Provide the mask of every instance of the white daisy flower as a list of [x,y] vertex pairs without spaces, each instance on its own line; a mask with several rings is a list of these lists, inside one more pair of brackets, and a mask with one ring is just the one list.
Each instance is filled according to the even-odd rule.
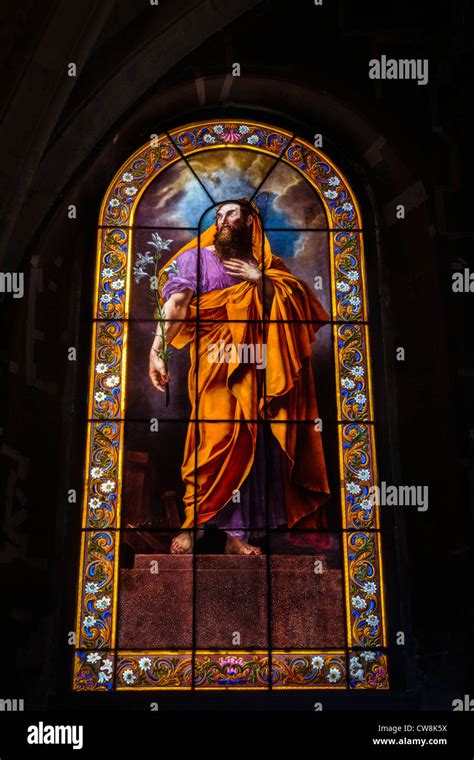
[[342,204],[342,210],[347,211],[351,211],[353,210],[353,206],[351,203],[345,202],[347,203]]
[[247,139],[247,143],[250,144],[254,144],[258,143],[258,136],[254,134],[252,135],[250,135]]
[[216,139],[214,136],[208,133],[207,132],[204,136],[203,140],[208,143],[215,143]]
[[359,272],[356,270],[352,270],[347,273],[348,280],[355,281],[359,280]]
[[324,658],[320,656],[316,656],[312,658],[311,663],[313,667],[317,669],[321,669],[323,667],[324,663]]
[[368,624],[371,626],[377,626],[379,622],[379,620],[378,616],[374,614],[369,614],[366,619]]
[[129,182],[133,180],[133,175],[129,172],[125,172],[122,176],[123,181],[125,182]]
[[125,283],[126,282],[122,279],[117,279],[111,283],[111,287],[115,290],[119,290],[124,287]]
[[224,128],[222,124],[218,124],[213,127],[213,131],[217,134],[221,134],[224,132]]
[[97,512],[99,509],[101,505],[101,502],[97,500],[94,500],[99,503],[97,503],[93,505],[92,506],[90,501],[89,505],[90,504],[91,515],[94,517],[95,517]]
[[332,190],[326,190],[324,193],[325,197],[330,198],[328,199],[333,199],[337,198],[338,193],[336,191]]
[[104,493],[111,493],[115,488],[115,482],[111,480],[108,480],[103,483],[99,486],[100,490]]
[[349,493],[354,494],[359,494],[361,490],[361,486],[356,483],[352,482],[348,482],[346,486],[347,490]]
[[360,480],[364,481],[368,481],[370,478],[370,470],[368,469],[363,469],[359,471],[358,476]]
[[241,135],[244,135],[249,133],[249,127],[246,125],[240,125],[238,131]]
[[102,303],[108,303],[112,301],[112,295],[109,294],[109,293],[105,293],[101,295],[101,299],[100,299]]
[[120,205],[120,201],[118,199],[114,198],[112,198],[109,203],[110,206],[112,207],[116,207]]
[[356,609],[364,609],[367,607],[367,603],[365,599],[364,599],[358,595],[352,598],[352,606]]
[[354,396],[356,403],[360,405],[364,405],[366,402],[366,395],[361,393],[357,393],[355,397]]
[[85,588],[86,593],[94,594],[98,592],[99,588],[98,584],[93,582],[90,582],[86,583]]
[[113,276],[113,270],[110,268],[104,268],[102,271],[102,276],[105,278],[109,278]]
[[337,284],[337,290],[341,292],[348,292],[350,289],[350,285],[347,283],[343,281],[338,281]]
[[103,472],[104,472],[103,468],[97,467],[92,467],[90,473],[92,478],[99,478],[103,476]]
[[341,673],[339,669],[335,667],[331,667],[327,676],[327,680],[331,683],[334,683],[341,679]]
[[83,621],[84,627],[88,627],[92,626],[96,624],[96,620],[93,616],[89,615],[84,618],[84,623]]
[[113,388],[117,387],[120,383],[120,377],[116,375],[109,375],[104,381],[104,385],[109,388]]
[[137,189],[135,186],[132,186],[125,188],[125,194],[129,196],[133,196],[137,193]]
[[106,395],[103,391],[99,391],[94,394],[95,401],[99,403],[103,402],[106,399]]
[[151,659],[148,657],[141,657],[139,661],[139,666],[142,671],[145,671],[151,668],[152,664]]
[[104,363],[98,363],[96,366],[96,372],[97,374],[101,374],[105,373],[108,369],[108,365]]
[[124,682],[130,685],[134,683],[136,681],[136,677],[132,670],[130,669],[125,669],[122,675]]
[[353,368],[352,367],[351,371],[353,375],[357,377],[361,377],[364,375],[364,371],[363,367],[357,366]]
[[102,596],[101,598],[97,600],[95,604],[96,608],[100,610],[106,609],[111,606],[110,605],[110,601],[111,601],[109,596]]
[[334,176],[329,179],[329,185],[336,186],[337,186],[340,184],[340,180],[338,177]]
[[377,590],[377,585],[374,581],[369,581],[364,584],[363,589],[365,593],[370,594],[375,594]]
[[352,389],[356,386],[355,385],[354,381],[348,378],[342,378],[341,383],[342,387],[346,389]]

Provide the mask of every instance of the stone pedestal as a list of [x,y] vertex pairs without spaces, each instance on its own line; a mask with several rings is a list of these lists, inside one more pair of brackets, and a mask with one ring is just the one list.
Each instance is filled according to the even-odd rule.
[[[120,570],[120,587],[118,641],[120,648],[157,649],[188,649],[192,647],[194,606],[195,647],[199,649],[211,648],[240,649],[269,646],[269,610],[271,615],[271,648],[299,648],[340,647],[344,645],[343,602],[343,584],[341,571],[327,568],[322,557],[320,566],[314,562],[320,558],[310,555],[275,555],[271,559],[269,568],[267,556],[200,555],[196,556],[154,555],[136,555],[134,568]],[[193,562],[195,562],[195,576],[193,585]]]

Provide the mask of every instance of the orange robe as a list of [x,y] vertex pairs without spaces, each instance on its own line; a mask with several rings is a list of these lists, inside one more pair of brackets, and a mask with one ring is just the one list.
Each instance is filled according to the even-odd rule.
[[[263,309],[259,286],[245,281],[222,290],[209,291],[199,297],[199,308],[195,296],[190,304],[189,319],[171,343],[177,348],[189,345],[191,362],[188,387],[192,410],[185,446],[182,476],[186,487],[184,496],[185,514],[184,528],[204,524],[230,502],[250,471],[254,458],[258,420],[266,419],[281,448],[288,527],[321,528],[328,524],[318,508],[330,497],[321,436],[315,425],[318,414],[311,363],[312,345],[321,322],[330,318],[307,285],[291,274],[282,261],[271,253],[267,240],[257,228],[253,243],[253,254],[261,266],[265,261],[265,277],[271,279],[275,289],[270,314],[262,321]],[[231,363],[209,361],[209,347],[214,344],[262,344],[264,331],[266,338],[266,370],[258,369],[255,363],[240,364],[237,360]],[[266,376],[266,394],[264,398],[261,379],[264,372]],[[199,335],[197,341],[195,320],[199,309]]]

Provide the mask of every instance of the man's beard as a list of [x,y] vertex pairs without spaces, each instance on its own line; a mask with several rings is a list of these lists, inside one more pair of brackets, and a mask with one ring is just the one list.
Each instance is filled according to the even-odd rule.
[[219,258],[224,259],[235,258],[246,259],[252,257],[251,249],[252,231],[252,226],[244,225],[235,228],[229,225],[224,225],[220,230],[216,230],[214,238],[214,244],[216,252]]

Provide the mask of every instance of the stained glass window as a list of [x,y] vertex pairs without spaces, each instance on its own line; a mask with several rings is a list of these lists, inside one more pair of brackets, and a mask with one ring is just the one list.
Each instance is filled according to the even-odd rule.
[[[74,690],[389,688],[379,514],[370,488],[378,483],[369,342],[370,323],[364,265],[363,225],[357,201],[345,177],[321,150],[283,130],[262,123],[209,121],[174,129],[140,148],[118,171],[106,193],[99,217],[81,545],[74,680]],[[160,392],[151,383],[149,364],[156,335],[170,378]],[[174,294],[188,294],[183,317],[165,320],[165,305]],[[163,340],[171,323],[176,327],[172,341]]]

